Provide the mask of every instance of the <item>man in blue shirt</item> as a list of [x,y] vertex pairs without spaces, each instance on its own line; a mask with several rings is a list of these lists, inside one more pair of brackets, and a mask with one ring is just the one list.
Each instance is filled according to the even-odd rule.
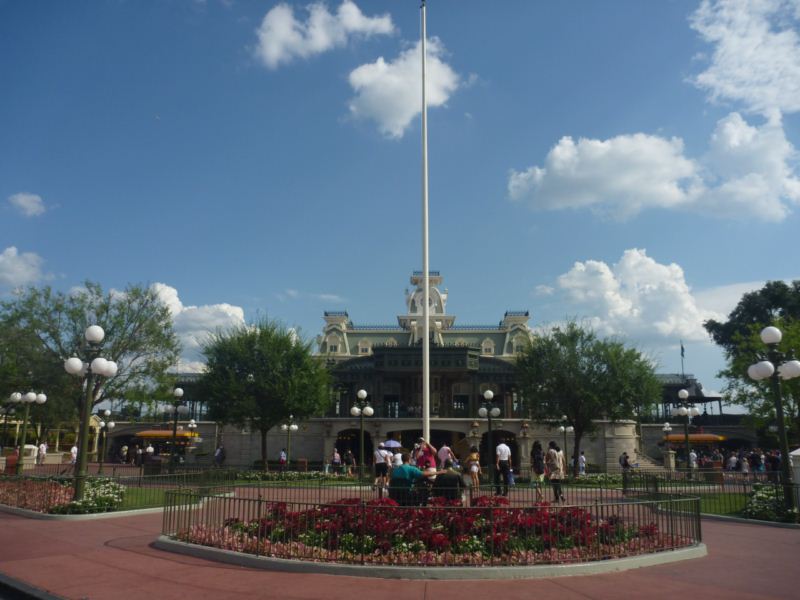
[[423,473],[419,468],[409,465],[410,457],[409,453],[402,453],[402,465],[394,468],[391,473],[391,478],[389,486],[389,497],[404,506],[412,505],[412,488],[415,481],[423,477]]

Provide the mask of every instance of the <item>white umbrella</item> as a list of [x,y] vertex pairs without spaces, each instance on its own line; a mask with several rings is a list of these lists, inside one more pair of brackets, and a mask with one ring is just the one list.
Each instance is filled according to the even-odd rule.
[[399,448],[403,446],[400,442],[393,439],[388,439],[390,440],[386,440],[383,444],[385,448]]

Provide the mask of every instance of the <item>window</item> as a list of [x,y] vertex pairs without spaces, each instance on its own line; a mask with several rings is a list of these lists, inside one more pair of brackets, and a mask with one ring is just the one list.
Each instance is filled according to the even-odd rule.
[[329,345],[328,348],[328,352],[331,353],[337,353],[338,351],[338,346],[336,345]]
[[368,340],[360,340],[358,346],[358,350],[359,354],[366,355],[370,353],[371,349],[370,344]]
[[495,347],[493,341],[489,339],[485,339],[482,343],[482,348],[481,352],[485,355],[494,355],[495,351]]

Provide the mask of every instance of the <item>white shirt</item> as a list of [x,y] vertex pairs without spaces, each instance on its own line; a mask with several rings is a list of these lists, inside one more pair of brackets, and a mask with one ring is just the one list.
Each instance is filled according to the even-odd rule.
[[382,464],[384,463],[389,464],[387,459],[391,459],[392,453],[387,451],[384,449],[379,449],[374,452],[374,456],[375,464]]
[[440,448],[438,452],[438,456],[440,463],[444,463],[448,459],[450,458],[451,452],[450,448],[445,445]]
[[73,458],[77,457],[78,451],[78,450],[77,446],[73,446],[71,449],[70,453]]
[[45,455],[47,450],[47,446],[45,443],[41,443],[39,447],[39,453],[43,455]]
[[496,448],[496,455],[498,461],[506,461],[510,460],[511,452],[510,448],[504,443],[500,443]]
[[393,457],[393,466],[400,466],[403,464],[402,461],[402,454],[400,453],[395,453]]

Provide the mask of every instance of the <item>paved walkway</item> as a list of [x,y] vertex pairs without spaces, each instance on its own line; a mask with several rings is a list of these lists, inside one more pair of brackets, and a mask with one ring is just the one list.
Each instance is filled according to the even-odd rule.
[[0,513],[0,572],[61,597],[80,600],[120,599],[153,600],[190,599],[317,599],[390,598],[394,600],[458,600],[487,598],[553,600],[614,599],[674,600],[681,598],[741,600],[797,598],[800,593],[800,530],[703,520],[703,533],[710,555],[705,558],[607,575],[516,581],[471,581],[437,582],[384,580],[268,572],[221,564],[156,550],[149,546],[160,530],[160,514],[79,522],[39,521]]

